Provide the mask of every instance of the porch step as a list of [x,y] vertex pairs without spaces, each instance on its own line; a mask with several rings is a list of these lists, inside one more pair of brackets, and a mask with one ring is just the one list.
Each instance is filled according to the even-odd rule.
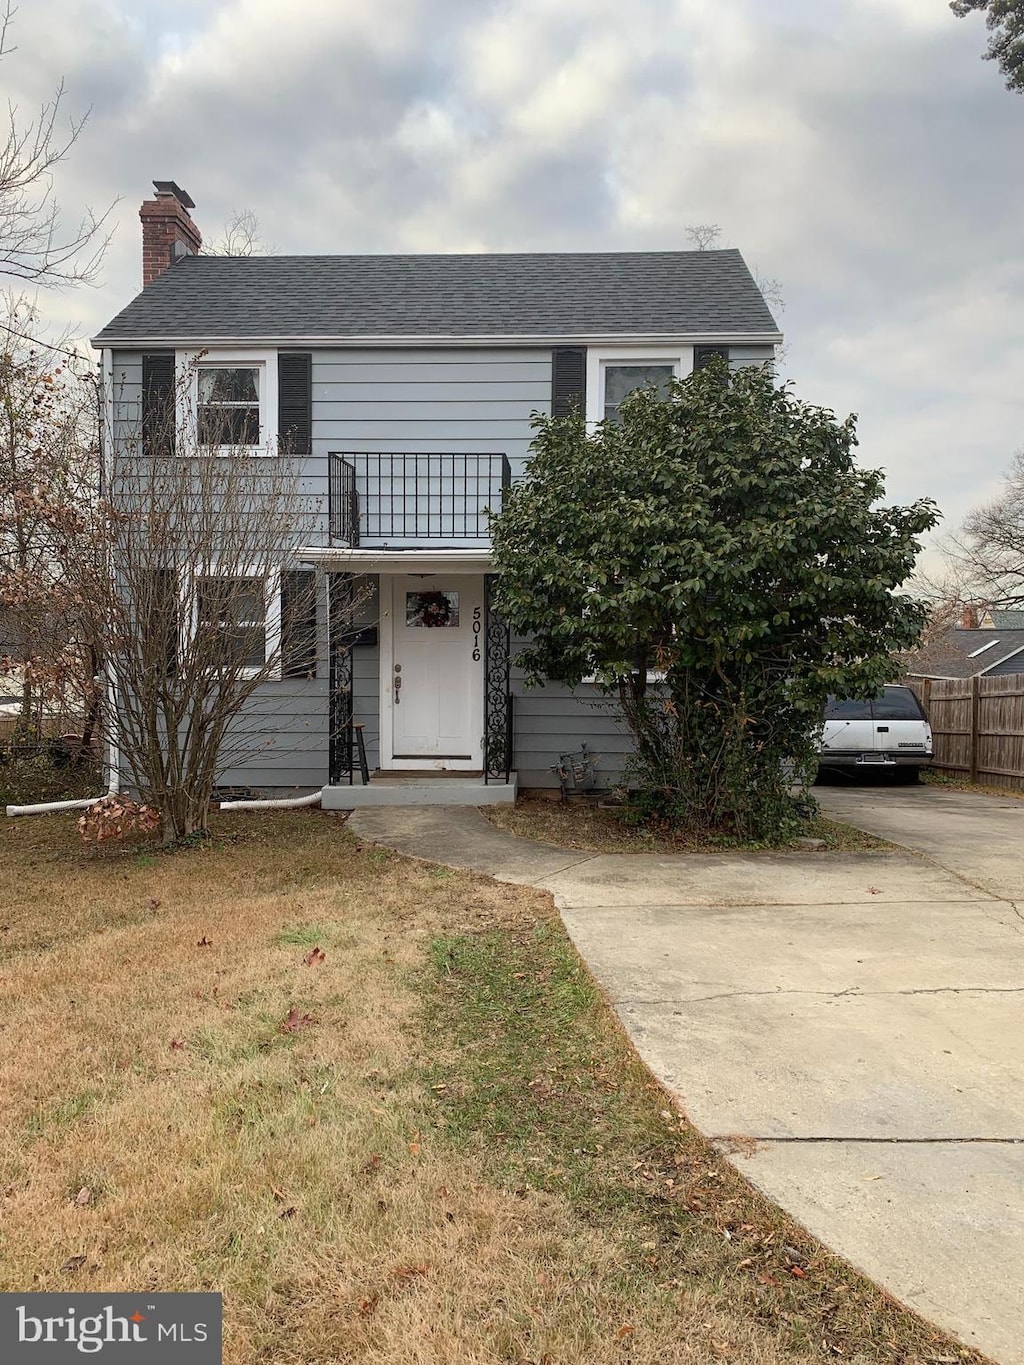
[[482,776],[438,774],[415,776],[388,773],[383,780],[372,779],[369,785],[344,785],[323,787],[322,804],[323,809],[346,810],[377,806],[460,805],[465,806],[513,803],[516,797],[517,775],[513,772],[508,783],[498,782],[485,783]]
[[411,769],[403,771],[387,771],[378,769],[372,773],[370,780],[373,785],[393,785],[415,780],[419,781],[428,780],[443,782],[460,781],[483,781],[483,773],[479,770],[463,772],[457,771],[441,771],[426,769]]

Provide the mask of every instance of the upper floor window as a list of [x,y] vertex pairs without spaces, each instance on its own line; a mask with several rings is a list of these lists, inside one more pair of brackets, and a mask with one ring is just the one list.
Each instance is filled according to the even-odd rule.
[[639,388],[648,387],[653,388],[660,398],[666,397],[671,383],[677,372],[673,364],[617,363],[606,365],[604,369],[604,419],[617,423],[621,420],[620,407],[623,400]]
[[187,382],[178,382],[180,407],[177,416],[179,450],[215,453],[246,452],[256,455],[275,453],[278,424],[277,353],[211,349],[199,353],[178,351],[177,358],[179,373],[187,374]]
[[227,445],[248,447],[259,446],[261,438],[260,366],[215,367],[203,364],[197,370],[197,437],[201,446]]
[[626,397],[637,389],[650,386],[662,397],[667,395],[672,380],[690,373],[693,360],[693,348],[668,349],[645,347],[626,347],[616,350],[589,347],[587,353],[587,420],[590,427],[602,420],[619,422],[621,404]]
[[615,350],[591,347],[587,349],[586,366],[587,422],[591,428],[603,419],[618,424],[622,401],[639,388],[651,387],[661,399],[666,397],[673,379],[683,377],[707,364],[713,355],[729,359],[729,348],[719,344],[693,347],[624,347]]

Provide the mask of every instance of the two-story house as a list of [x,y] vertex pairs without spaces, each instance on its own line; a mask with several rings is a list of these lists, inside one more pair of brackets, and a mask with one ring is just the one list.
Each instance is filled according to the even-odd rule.
[[[252,760],[222,775],[222,782],[269,795],[323,788],[328,807],[411,798],[402,773],[419,784],[411,799],[510,800],[517,788],[557,787],[559,756],[588,748],[599,784],[614,781],[629,742],[612,708],[593,687],[522,687],[507,630],[491,607],[488,515],[529,459],[531,413],[562,413],[579,403],[591,423],[613,417],[623,397],[640,384],[662,385],[718,354],[735,366],[770,361],[782,336],[739,251],[361,256],[203,257],[191,199],[172,182],[155,182],[157,193],[142,206],[144,290],[97,335],[111,410],[127,394],[143,406],[199,355],[202,371],[231,370],[234,386],[244,382],[245,421],[264,450],[285,430],[303,467],[302,488],[324,510],[314,542],[296,548],[296,560],[315,569],[322,584],[315,666],[304,676],[265,684],[278,692],[266,740]],[[373,590],[356,623],[342,618],[355,576]],[[357,734],[378,781],[361,785]]]

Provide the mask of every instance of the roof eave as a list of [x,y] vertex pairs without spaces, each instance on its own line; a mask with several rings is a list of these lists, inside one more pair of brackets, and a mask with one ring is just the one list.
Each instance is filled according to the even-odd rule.
[[705,331],[686,333],[629,332],[572,334],[558,333],[521,334],[439,334],[435,335],[375,334],[356,336],[322,335],[246,335],[216,336],[191,334],[135,335],[111,334],[105,330],[92,339],[90,344],[98,349],[111,348],[173,347],[182,349],[249,346],[256,347],[329,346],[342,348],[379,346],[428,347],[460,345],[521,345],[544,346],[579,345],[593,346],[682,344],[780,345],[784,338],[780,331]]

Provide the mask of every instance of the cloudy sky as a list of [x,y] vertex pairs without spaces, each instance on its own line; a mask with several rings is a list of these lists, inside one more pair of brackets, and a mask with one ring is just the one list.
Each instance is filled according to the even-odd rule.
[[69,112],[92,110],[86,130],[57,177],[58,197],[69,212],[119,199],[101,287],[47,298],[48,317],[90,335],[140,289],[139,205],[154,178],[175,178],[196,200],[195,217],[207,237],[217,237],[234,211],[253,209],[265,239],[281,252],[673,249],[687,246],[686,225],[720,224],[719,244],[739,247],[756,274],[779,280],[784,302],[785,369],[804,398],[860,416],[861,459],[887,468],[891,498],[936,497],[950,527],[994,488],[1013,451],[1024,444],[1024,95],[1007,93],[996,65],[980,60],[986,36],[981,17],[957,20],[944,0],[602,0],[51,0],[23,0],[10,34],[18,49],[0,67],[4,87],[27,112],[65,79]]

